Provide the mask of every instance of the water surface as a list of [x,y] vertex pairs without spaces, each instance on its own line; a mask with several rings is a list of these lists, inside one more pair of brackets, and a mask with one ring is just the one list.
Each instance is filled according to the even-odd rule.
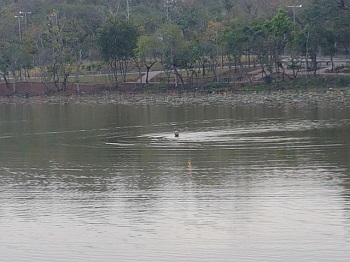
[[[350,254],[350,112],[345,108],[331,106],[327,107],[265,106],[186,105],[176,106],[154,105],[136,106],[110,105],[0,105],[0,224],[1,230],[0,251],[3,261],[328,261],[347,261]],[[175,138],[173,134],[174,129],[180,130],[180,138]]]

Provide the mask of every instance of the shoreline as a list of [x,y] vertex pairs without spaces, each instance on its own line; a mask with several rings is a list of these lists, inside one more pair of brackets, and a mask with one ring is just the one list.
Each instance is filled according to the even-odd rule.
[[273,105],[293,105],[300,106],[320,104],[340,104],[343,106],[350,107],[350,87],[334,88],[321,87],[319,88],[300,88],[277,90],[278,89],[258,90],[240,90],[228,89],[206,90],[189,90],[137,91],[133,90],[127,91],[116,90],[112,91],[102,90],[98,92],[82,94],[74,94],[56,93],[48,95],[31,95],[25,96],[21,95],[7,96],[0,96],[0,104],[119,104],[140,106],[151,105],[164,105],[205,104],[232,105],[232,106],[256,104]]
[[271,83],[264,81],[250,83],[246,82],[209,82],[192,85],[185,84],[177,87],[173,84],[155,83],[143,84],[131,82],[121,83],[116,87],[110,87],[103,84],[81,83],[80,84],[68,82],[63,91],[58,91],[54,83],[46,84],[35,82],[17,82],[15,86],[11,84],[0,83],[0,104],[113,104],[128,104],[132,105],[165,104],[173,105],[201,103],[206,104],[224,104],[235,105],[258,104],[296,104],[300,105],[320,103],[341,103],[350,105],[350,74],[335,74],[323,73],[311,78],[304,76],[297,79],[290,79],[282,80],[279,74],[274,77],[275,81]]

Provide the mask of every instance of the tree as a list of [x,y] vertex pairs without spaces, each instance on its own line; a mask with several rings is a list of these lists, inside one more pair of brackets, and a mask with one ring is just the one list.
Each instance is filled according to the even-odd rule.
[[311,57],[311,61],[310,66],[307,61],[307,70],[313,70],[315,76],[318,68],[317,63],[317,57],[320,52],[323,32],[325,30],[324,26],[325,20],[329,20],[328,14],[330,5],[329,6],[329,1],[322,1],[314,0],[312,8],[308,8],[304,10],[304,14],[306,26],[305,27],[307,31],[307,38],[304,37],[304,45],[307,50],[306,54]]
[[162,65],[168,76],[168,82],[170,79],[170,75],[172,70],[174,70],[175,76],[175,84],[177,85],[178,78],[183,84],[183,80],[178,70],[179,65],[177,63],[176,57],[181,53],[184,47],[185,42],[182,31],[178,26],[169,23],[165,23],[157,32],[157,35],[159,39],[161,44],[162,56]]
[[186,42],[183,46],[181,52],[180,52],[175,55],[174,61],[178,68],[186,70],[187,76],[190,80],[190,83],[192,86],[193,82],[193,75],[197,75],[196,68],[196,64],[199,59],[199,45],[195,42]]
[[321,50],[324,55],[329,55],[332,65],[332,72],[334,69],[334,63],[333,59],[335,54],[339,51],[339,47],[344,47],[345,51],[350,43],[350,36],[349,32],[350,27],[349,23],[350,13],[345,5],[344,1],[334,1],[314,0],[314,9],[309,10],[310,17],[307,19],[312,19],[314,23],[317,19],[317,25],[314,29],[317,33]]
[[195,40],[198,35],[205,30],[210,19],[210,15],[206,12],[205,8],[202,4],[198,5],[190,1],[186,1],[178,3],[176,10],[173,11],[177,13],[175,13],[172,21],[181,29],[186,40]]
[[75,80],[78,93],[79,91],[79,76],[81,72],[82,60],[85,58],[89,58],[89,54],[92,49],[94,49],[97,31],[99,27],[102,23],[102,17],[97,15],[96,16],[97,10],[92,6],[69,5],[62,8],[62,12],[64,12],[65,18],[64,24],[65,38],[65,43],[67,47],[71,49],[72,55],[74,59],[74,69],[71,70],[75,72]]
[[200,44],[200,57],[199,61],[202,69],[202,73],[203,79],[206,74],[206,67],[208,63],[214,76],[214,79],[218,80],[217,68],[219,64],[220,34],[221,28],[221,24],[212,20],[208,22],[205,30],[199,36],[198,40]]
[[[10,72],[13,71],[15,72],[17,60],[17,56],[18,52],[16,52],[16,46],[12,44],[6,43],[4,43],[0,48],[2,52],[1,51],[0,58],[0,74],[4,79],[6,83],[7,86],[9,86],[8,77]],[[16,83],[14,82],[13,88],[13,92],[16,92]]]
[[69,45],[70,40],[69,35],[68,25],[70,21],[65,16],[61,15],[59,10],[53,10],[47,18],[46,27],[45,25],[44,31],[40,36],[38,40],[38,53],[40,59],[39,62],[42,72],[43,84],[53,82],[58,92],[59,91],[65,91],[67,86],[69,76],[72,70],[72,65],[74,62],[74,53],[72,49]]
[[277,61],[281,61],[281,56],[288,41],[288,35],[292,30],[292,20],[288,17],[287,12],[283,10],[279,10],[277,14],[270,20],[266,21],[265,25],[264,25],[268,33],[270,44],[270,53],[271,57],[274,62],[277,71],[278,70]]
[[153,35],[144,35],[140,37],[139,38],[137,44],[137,50],[136,50],[139,61],[145,66],[146,70],[146,83],[148,83],[148,79],[149,73],[150,70],[157,61],[161,54],[161,44],[160,40],[157,36]]
[[137,46],[137,42],[139,35],[137,28],[130,23],[125,21],[112,18],[106,22],[99,32],[98,39],[98,43],[103,60],[107,62],[114,76],[116,86],[118,82],[118,70],[119,70],[125,82],[126,78],[126,72],[128,65],[129,60],[135,56],[135,50]]
[[225,48],[229,55],[232,56],[235,63],[235,71],[237,71],[237,64],[241,66],[241,58],[244,54],[244,48],[247,44],[248,40],[248,35],[246,35],[243,31],[243,27],[238,27],[234,29],[229,28],[225,31],[223,35],[222,40],[225,45]]

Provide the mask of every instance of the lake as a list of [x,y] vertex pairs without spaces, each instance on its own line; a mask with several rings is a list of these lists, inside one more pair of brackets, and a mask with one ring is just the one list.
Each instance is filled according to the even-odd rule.
[[[350,252],[350,109],[342,105],[248,105],[190,104],[179,105],[67,104],[34,104],[0,105],[0,228],[0,253],[2,261],[242,261],[348,261]],[[173,130],[180,130],[179,138],[175,138]]]

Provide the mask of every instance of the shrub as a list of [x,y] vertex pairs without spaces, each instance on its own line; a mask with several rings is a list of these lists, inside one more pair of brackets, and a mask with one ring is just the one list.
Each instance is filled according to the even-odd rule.
[[211,89],[224,88],[229,86],[229,84],[225,82],[212,82],[204,84],[204,89]]
[[339,77],[341,78],[337,79],[336,84],[336,86],[343,87],[349,86],[350,84],[350,78],[348,77]]

